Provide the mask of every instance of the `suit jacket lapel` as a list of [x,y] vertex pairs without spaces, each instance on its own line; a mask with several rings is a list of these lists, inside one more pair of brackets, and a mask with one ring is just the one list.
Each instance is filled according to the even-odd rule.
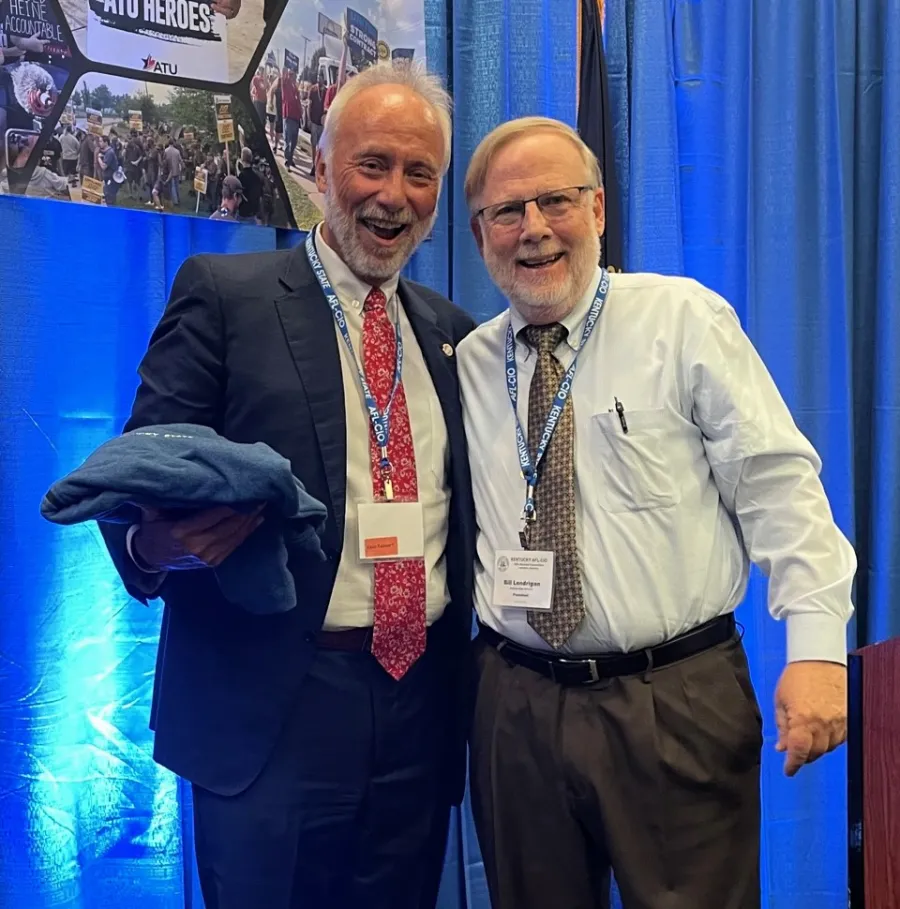
[[464,444],[462,417],[459,396],[454,346],[451,339],[439,327],[435,313],[405,280],[400,280],[399,295],[414,331],[443,412],[448,435],[449,449],[451,453],[464,450],[458,446]]
[[342,372],[333,316],[314,275],[301,245],[295,249],[280,280],[286,292],[274,300],[293,359],[307,397],[322,458],[331,501],[331,511],[337,526],[337,540],[343,541],[346,495],[346,419]]

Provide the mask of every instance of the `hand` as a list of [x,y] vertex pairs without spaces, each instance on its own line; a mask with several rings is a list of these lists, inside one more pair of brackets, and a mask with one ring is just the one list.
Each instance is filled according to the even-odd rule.
[[210,4],[213,11],[221,14],[228,20],[235,18],[240,11],[242,0],[215,0]]
[[836,748],[847,739],[847,669],[842,665],[829,662],[804,661],[787,664],[775,690],[775,709],[778,732],[777,751],[786,753],[784,772],[789,777],[794,776],[804,764],[808,764]]
[[263,505],[248,513],[239,513],[228,507],[206,509],[181,520],[174,521],[166,519],[155,509],[143,509],[143,517],[140,528],[133,537],[134,552],[146,568],[159,571],[186,570],[217,567],[255,531],[263,521]]
[[19,45],[25,52],[43,53],[47,42],[35,37],[31,37],[29,38],[22,38]]

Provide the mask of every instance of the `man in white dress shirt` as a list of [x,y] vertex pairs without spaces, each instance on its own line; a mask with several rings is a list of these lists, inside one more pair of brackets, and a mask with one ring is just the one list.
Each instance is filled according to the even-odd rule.
[[751,561],[769,575],[769,611],[786,625],[787,663],[775,693],[778,743],[790,775],[844,741],[846,721],[846,626],[856,562],[853,550],[835,525],[819,476],[820,458],[802,435],[728,303],[693,280],[647,274],[607,274],[597,267],[605,206],[597,160],[572,129],[556,121],[530,117],[498,127],[477,149],[466,177],[466,194],[478,248],[511,309],[472,332],[457,351],[478,526],[476,578],[478,684],[469,769],[474,809],[494,909],[581,909],[607,905],[610,868],[614,869],[626,909],[753,909],[760,905],[759,858],[761,719],[732,612],[744,596]]

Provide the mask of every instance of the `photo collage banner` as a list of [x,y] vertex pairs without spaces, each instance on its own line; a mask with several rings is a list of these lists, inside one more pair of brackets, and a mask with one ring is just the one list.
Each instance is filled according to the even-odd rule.
[[425,60],[424,0],[354,0],[356,8],[335,0],[0,0],[0,193],[306,230],[322,220],[323,199],[314,180],[313,162],[327,112],[340,86],[378,60]]

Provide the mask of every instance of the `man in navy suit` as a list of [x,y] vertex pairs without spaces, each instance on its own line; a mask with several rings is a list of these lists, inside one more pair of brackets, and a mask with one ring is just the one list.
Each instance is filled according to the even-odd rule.
[[152,712],[156,760],[193,783],[197,860],[207,909],[425,909],[435,904],[451,808],[464,789],[465,671],[471,625],[474,521],[454,351],[474,322],[445,298],[398,275],[431,228],[450,153],[449,99],[437,80],[416,68],[393,69],[389,63],[372,67],[342,89],[330,111],[315,174],[326,201],[325,222],[298,249],[259,254],[192,257],[178,271],[168,305],[140,367],[141,382],[127,428],[177,422],[207,425],[234,442],[264,442],[290,460],[294,473],[328,509],[323,563],[290,558],[300,603],[288,614],[252,616],[224,600],[210,572],[253,532],[263,516],[212,508],[178,522],[148,511],[140,525],[106,533],[110,552],[130,592],[140,599],[160,595],[165,603]]

